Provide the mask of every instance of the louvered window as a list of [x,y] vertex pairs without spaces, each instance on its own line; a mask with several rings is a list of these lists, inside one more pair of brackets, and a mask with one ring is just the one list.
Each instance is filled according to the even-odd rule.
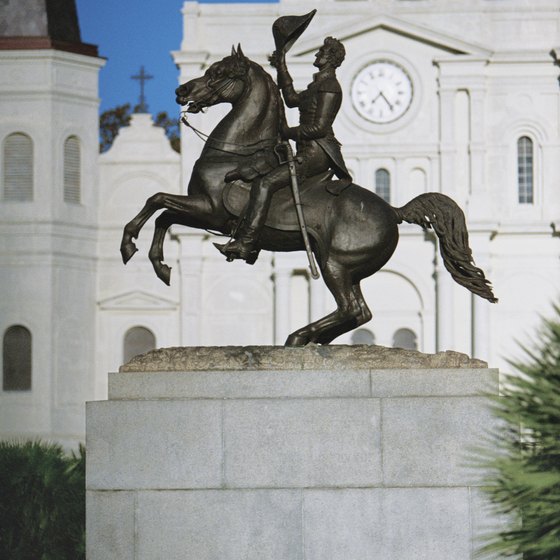
[[22,133],[13,133],[7,137],[4,143],[4,149],[3,160],[4,164],[3,177],[3,199],[6,201],[24,202],[33,200],[33,144],[30,137]]
[[389,172],[385,169],[378,169],[375,173],[375,190],[376,194],[385,200],[386,202],[390,203],[391,195],[390,176]]
[[3,383],[2,387],[4,391],[23,391],[31,389],[32,377],[32,338],[31,333],[26,327],[19,325],[15,325],[8,328],[4,334],[3,341]]
[[64,148],[64,201],[70,203],[79,204],[81,200],[81,175],[80,144],[77,137],[71,136],[65,141]]
[[534,200],[534,174],[533,141],[528,137],[524,136],[518,139],[517,146],[518,189],[518,202],[522,204],[533,204]]

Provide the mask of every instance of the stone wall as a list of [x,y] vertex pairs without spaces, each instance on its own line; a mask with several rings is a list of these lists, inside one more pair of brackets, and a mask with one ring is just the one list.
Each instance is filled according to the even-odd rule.
[[[235,359],[252,349],[232,349],[229,372],[217,365],[196,371],[157,371],[157,353],[135,363],[138,370],[109,374],[109,401],[87,404],[87,535],[89,560],[131,559],[286,560],[412,559],[453,560],[471,559],[485,529],[495,523],[480,492],[482,472],[469,466],[474,448],[480,445],[494,422],[485,395],[498,393],[498,372],[467,360],[459,367],[424,369],[409,367],[383,369],[362,363],[338,362],[336,346],[331,351],[331,368],[305,369],[318,355],[318,348],[306,351],[315,357],[295,368],[291,349],[262,349],[260,359],[287,352],[284,368],[269,369],[237,368]],[[180,361],[197,349],[182,349]],[[228,349],[216,349],[219,356]]]

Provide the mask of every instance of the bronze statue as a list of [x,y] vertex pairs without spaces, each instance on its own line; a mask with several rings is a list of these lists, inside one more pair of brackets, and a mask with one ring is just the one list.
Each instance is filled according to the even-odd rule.
[[[394,208],[377,195],[352,183],[332,130],[332,124],[340,106],[341,91],[335,76],[336,67],[342,60],[343,49],[338,41],[328,38],[317,54],[315,64],[319,70],[313,83],[302,94],[294,92],[283,55],[310,21],[314,12],[301,17],[285,16],[275,23],[276,55],[271,58],[278,71],[278,81],[287,103],[300,106],[299,127],[288,129],[279,88],[264,69],[244,55],[240,46],[222,60],[211,65],[203,76],[189,81],[176,90],[177,102],[186,108],[185,113],[195,113],[219,103],[231,103],[232,108],[211,133],[193,169],[186,196],[158,193],[149,198],[140,213],[125,226],[121,246],[123,262],[127,262],[137,250],[133,242],[148,219],[158,210],[165,209],[158,217],[149,256],[158,277],[169,285],[171,269],[163,263],[163,243],[167,229],[173,224],[220,231],[234,239],[219,249],[229,258],[241,258],[253,263],[260,250],[281,251],[304,251],[307,231],[311,250],[317,259],[324,281],[335,298],[337,309],[332,313],[292,333],[285,343],[289,346],[302,346],[309,343],[328,344],[336,337],[369,321],[372,317],[360,289],[360,281],[376,272],[387,263],[398,243],[398,224],[405,221],[436,232],[445,266],[455,280],[475,294],[492,302],[497,301],[482,270],[474,266],[463,213],[453,200],[440,193],[423,193],[401,208]],[[297,155],[292,167],[298,177],[291,176],[286,138],[296,139]],[[305,212],[304,230],[294,203],[296,193]],[[286,189],[290,182],[297,184],[297,190]]]
[[[316,54],[314,65],[319,69],[305,91],[298,93],[294,90],[285,60],[286,48],[279,48],[271,58],[271,62],[278,70],[278,84],[288,107],[298,107],[300,114],[300,125],[292,128],[285,127],[281,129],[282,140],[295,140],[297,148],[296,163],[296,172],[299,184],[306,179],[332,169],[341,181],[337,186],[339,190],[351,183],[351,178],[343,159],[339,144],[334,135],[332,126],[342,102],[342,90],[336,78],[336,68],[343,62],[345,55],[344,45],[335,39],[329,36]],[[224,245],[216,245],[227,257],[244,259],[250,264],[254,263],[258,255],[257,244],[259,235],[264,225],[273,194],[278,190],[290,184],[291,176],[287,161],[252,181],[249,204],[236,239]],[[245,179],[241,173],[234,171],[226,174],[226,180]]]

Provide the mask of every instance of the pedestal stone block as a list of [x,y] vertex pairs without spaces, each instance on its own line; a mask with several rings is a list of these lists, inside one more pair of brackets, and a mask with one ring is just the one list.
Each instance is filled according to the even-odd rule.
[[423,487],[476,485],[480,473],[466,466],[468,451],[480,446],[487,435],[487,429],[493,425],[493,417],[486,405],[487,399],[480,397],[450,397],[391,398],[383,399],[382,409],[383,425],[383,460],[384,482],[391,486],[419,486]]
[[270,558],[303,560],[301,521],[301,492],[292,490],[210,490],[206,491],[149,491],[139,493],[136,518],[138,538],[137,560],[201,559],[238,560],[242,559],[261,560]]
[[304,510],[305,560],[340,560],[345,559],[368,560],[405,560],[464,559],[471,558],[471,540],[469,532],[469,492],[467,488],[381,488],[375,489],[310,490],[305,493]]
[[137,358],[109,376],[109,401],[87,403],[87,560],[241,560],[472,560],[483,528],[496,524],[480,490],[483,472],[467,468],[472,449],[480,445],[495,422],[484,394],[498,393],[498,372],[455,352],[432,356],[376,347],[333,347],[303,348],[208,348],[162,349]]
[[228,487],[251,488],[280,488],[337,486],[348,487],[377,486],[382,482],[380,437],[380,404],[378,399],[338,399],[326,398],[322,399],[280,399],[238,400],[226,403],[224,419],[224,484]]
[[95,403],[87,412],[86,419],[90,429],[87,435],[88,463],[88,489],[93,490],[115,490],[145,488],[155,489],[220,487],[222,478],[222,403],[218,401],[185,400],[162,401],[136,400],[138,401],[103,402]]
[[106,492],[88,491],[86,495],[87,508],[86,531],[89,551],[87,557],[125,560],[135,560],[135,519],[137,494],[133,492],[121,491],[110,491]]

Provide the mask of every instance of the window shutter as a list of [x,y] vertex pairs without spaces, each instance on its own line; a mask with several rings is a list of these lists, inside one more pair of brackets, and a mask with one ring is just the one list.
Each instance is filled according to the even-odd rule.
[[77,137],[71,136],[65,141],[64,148],[64,201],[78,205],[81,201],[81,172],[80,149],[80,144]]
[[389,172],[385,169],[378,169],[375,173],[375,190],[376,194],[385,200],[386,202],[390,203],[391,198],[391,194],[390,177]]
[[533,167],[534,163],[533,152],[533,141],[528,137],[525,136],[518,139],[517,146],[518,190],[518,202],[522,204],[533,204],[534,200],[534,171]]
[[4,334],[3,343],[3,385],[2,387],[4,391],[18,391],[31,390],[32,376],[32,338],[31,333],[26,327],[19,325],[15,325],[8,328]]
[[20,133],[13,133],[6,138],[4,145],[4,158],[3,197],[5,201],[12,201],[21,202],[33,200],[33,144],[31,138],[24,134]]

